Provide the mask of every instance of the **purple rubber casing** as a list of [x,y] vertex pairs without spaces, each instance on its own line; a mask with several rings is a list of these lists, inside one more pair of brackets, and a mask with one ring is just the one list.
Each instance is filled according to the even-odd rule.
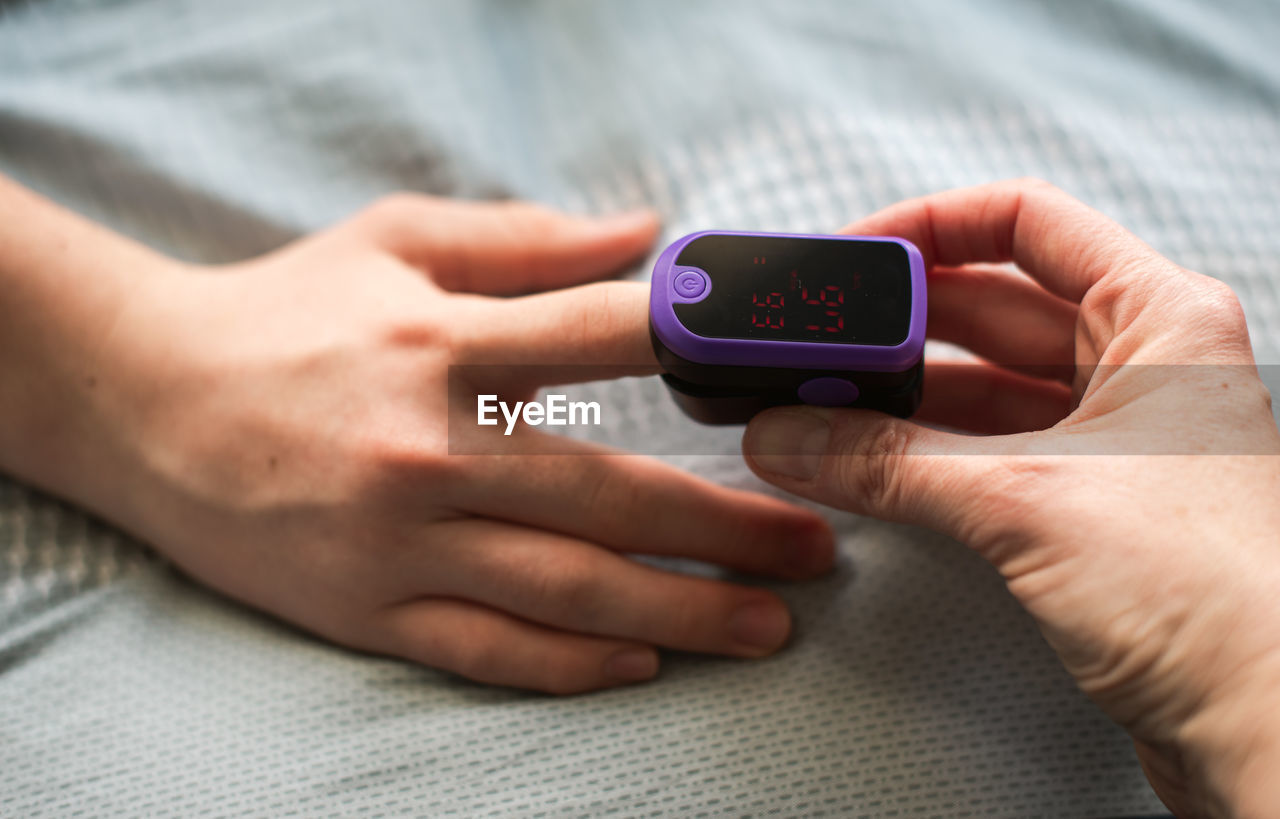
[[[873,372],[895,372],[909,369],[920,360],[924,348],[927,312],[926,281],[923,257],[914,244],[902,238],[881,236],[790,234],[710,230],[689,234],[668,246],[655,262],[651,285],[650,318],[653,334],[667,349],[683,359],[705,365],[819,369]],[[711,288],[693,298],[682,297],[674,291],[671,281],[683,271],[699,269],[674,264],[682,250],[695,239],[710,235],[817,239],[831,241],[883,242],[898,244],[908,253],[912,302],[907,337],[895,347],[836,343],[714,338],[698,335],[688,330],[675,315],[673,303],[699,301],[707,297]]]

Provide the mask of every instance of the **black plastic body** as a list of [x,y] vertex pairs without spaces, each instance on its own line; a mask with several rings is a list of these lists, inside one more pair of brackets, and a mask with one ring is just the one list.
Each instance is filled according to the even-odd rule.
[[706,365],[689,361],[674,354],[661,343],[651,329],[651,341],[659,362],[664,371],[663,380],[677,404],[686,415],[700,422],[715,425],[743,424],[760,411],[771,407],[803,404],[796,392],[802,384],[816,378],[833,377],[846,379],[858,387],[858,398],[847,407],[871,409],[905,418],[913,414],[919,406],[923,390],[923,359],[903,371],[882,372]]

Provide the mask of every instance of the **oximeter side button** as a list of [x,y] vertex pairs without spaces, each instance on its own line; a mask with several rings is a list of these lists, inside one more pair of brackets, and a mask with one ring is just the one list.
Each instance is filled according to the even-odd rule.
[[697,299],[706,292],[708,284],[705,274],[696,270],[686,270],[676,275],[673,281],[673,289],[678,296],[684,299],[692,300]]
[[856,401],[859,395],[859,391],[856,385],[846,379],[835,377],[821,377],[812,379],[801,384],[797,391],[798,398],[806,404],[818,406],[834,407],[847,405]]

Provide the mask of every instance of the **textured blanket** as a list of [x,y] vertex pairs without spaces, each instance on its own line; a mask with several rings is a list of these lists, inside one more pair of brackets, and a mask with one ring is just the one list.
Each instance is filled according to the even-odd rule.
[[[601,211],[648,204],[663,214],[667,239],[704,227],[822,232],[909,195],[1016,175],[1041,175],[1121,221],[1177,262],[1228,281],[1244,300],[1259,360],[1280,363],[1280,13],[1275,3],[1176,0],[804,2],[541,2],[20,0],[0,3],[0,171],[92,217],[188,260],[222,261],[246,257],[334,221],[393,188],[467,197],[520,196],[571,209]],[[925,531],[832,513],[843,547],[838,571],[817,582],[777,586],[796,614],[794,644],[766,662],[670,655],[654,684],[564,700],[478,686],[435,671],[343,651],[205,592],[125,536],[54,500],[0,477],[0,815],[580,815],[1119,816],[1161,812],[1123,735],[1080,694],[993,570],[959,544]],[[737,458],[738,433],[695,426],[675,410],[656,379],[630,379],[578,388],[607,407],[605,441],[640,448],[659,438],[675,462],[730,485],[760,487]]]

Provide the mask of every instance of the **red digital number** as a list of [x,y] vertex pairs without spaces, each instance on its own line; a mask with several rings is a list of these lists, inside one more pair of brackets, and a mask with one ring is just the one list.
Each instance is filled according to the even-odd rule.
[[805,329],[811,331],[819,331],[831,333],[841,332],[844,328],[844,322],[841,309],[844,303],[844,296],[842,288],[836,285],[825,285],[814,297],[810,297],[807,287],[803,287],[801,295],[803,302],[807,305],[824,307],[823,313],[824,323],[805,324]]
[[752,326],[773,329],[782,329],[784,325],[784,316],[776,312],[784,308],[785,303],[783,294],[778,292],[769,292],[762,301],[757,293],[752,293],[752,306],[764,309],[760,312],[753,310],[751,314]]

